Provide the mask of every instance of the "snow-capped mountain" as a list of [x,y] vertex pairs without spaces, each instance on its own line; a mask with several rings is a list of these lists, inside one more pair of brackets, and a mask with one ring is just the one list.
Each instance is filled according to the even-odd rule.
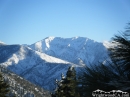
[[0,65],[4,65],[5,66],[10,70],[21,76],[30,81],[36,84],[41,86],[46,89],[50,90],[54,89],[55,86],[54,85],[55,79],[57,78],[59,79],[62,72],[65,73],[67,69],[70,65],[75,65],[73,64],[62,60],[45,54],[37,51],[32,50],[31,48],[19,45],[4,45],[0,46]]
[[105,60],[105,58],[108,58],[107,50],[103,44],[104,43],[99,43],[94,41],[87,38],[81,37],[67,38],[53,37],[49,37],[30,45],[0,45],[0,65],[4,65],[5,66],[10,70],[17,74],[34,83],[38,85],[39,85],[45,89],[49,90],[53,90],[55,86],[55,79],[60,79],[62,73],[66,74],[66,72],[69,66],[81,67],[83,65],[96,64],[96,62]]
[[76,64],[82,64],[80,63],[87,64],[93,64],[99,61],[101,61],[101,62],[108,57],[107,50],[103,43],[100,43],[90,39],[83,37],[64,38],[56,37],[50,37],[46,38],[31,45],[29,46],[34,50],[48,54],[48,55],[56,57]]

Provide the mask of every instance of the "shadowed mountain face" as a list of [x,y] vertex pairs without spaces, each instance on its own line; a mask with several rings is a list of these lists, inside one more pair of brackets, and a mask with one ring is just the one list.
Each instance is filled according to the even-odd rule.
[[53,90],[55,86],[55,79],[60,79],[61,77],[61,73],[63,73],[65,74],[69,66],[73,65],[73,66],[77,67],[77,69],[83,65],[96,64],[96,62],[100,61],[104,61],[105,58],[108,58],[108,56],[106,48],[104,47],[102,43],[99,43],[89,39],[80,37],[70,38],[69,38],[49,37],[29,46],[25,45],[0,45],[0,65],[4,65],[5,66],[10,70],[17,74],[34,83],[48,90]]
[[20,46],[18,45],[0,45],[0,63],[7,61],[7,59],[13,55],[13,53],[17,52],[18,50],[19,52]]
[[62,72],[65,73],[69,66],[74,64],[55,58],[50,56],[43,53],[38,52],[33,50],[30,48],[18,45],[1,45],[0,48],[0,65],[4,65],[5,66],[10,70],[19,75],[32,82],[33,83],[42,87],[45,89],[49,90],[53,90],[55,86],[55,80],[56,78],[59,79]]

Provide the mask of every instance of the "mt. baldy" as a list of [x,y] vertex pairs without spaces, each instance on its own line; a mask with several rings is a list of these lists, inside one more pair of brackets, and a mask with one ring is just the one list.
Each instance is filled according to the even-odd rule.
[[21,76],[35,84],[40,86],[48,90],[53,90],[55,87],[55,79],[59,79],[61,78],[61,74],[64,73],[65,74],[69,66],[73,66],[72,65],[76,67],[76,69],[85,65],[95,64],[98,62],[103,62],[106,58],[110,58],[108,56],[108,52],[106,48],[103,44],[84,37],[63,38],[59,37],[49,37],[30,45],[6,45],[2,43],[0,43],[0,65],[3,65],[13,72]]
[[48,55],[52,56],[68,61],[76,64],[80,64],[80,62],[82,62],[87,65],[92,64],[96,62],[102,61],[101,62],[108,57],[107,50],[103,43],[100,43],[90,39],[83,37],[64,38],[58,37],[48,37],[29,46],[30,47],[34,50],[44,53],[48,54]]

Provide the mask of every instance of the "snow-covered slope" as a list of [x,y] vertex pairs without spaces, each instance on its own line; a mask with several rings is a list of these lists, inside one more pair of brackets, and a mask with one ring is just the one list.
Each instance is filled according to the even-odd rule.
[[54,89],[55,86],[54,85],[55,79],[57,78],[59,79],[62,72],[65,73],[67,69],[70,65],[75,65],[66,61],[64,61],[60,59],[47,55],[46,54],[35,51],[28,47],[17,45],[4,45],[0,47],[0,65],[4,65],[5,66],[10,70],[21,76],[34,83],[41,86],[46,89],[50,90]]
[[53,90],[55,86],[55,79],[60,79],[61,77],[61,73],[63,73],[65,74],[69,66],[73,65],[77,67],[79,67],[83,65],[96,64],[96,62],[103,61],[107,58],[108,58],[107,50],[103,43],[99,43],[90,39],[82,37],[65,38],[55,37],[49,37],[30,45],[5,45],[1,44],[0,47],[0,65],[4,65],[5,66],[10,70],[21,76],[30,81],[44,88],[49,90]]
[[51,56],[53,56],[67,61],[72,62],[76,64],[82,64],[80,63],[89,64],[94,64],[96,62],[101,61],[101,62],[108,57],[107,51],[105,46],[101,43],[95,41],[84,37],[78,37],[68,38],[52,37],[48,37],[31,45],[29,46],[34,50],[36,50],[40,52],[43,52]]

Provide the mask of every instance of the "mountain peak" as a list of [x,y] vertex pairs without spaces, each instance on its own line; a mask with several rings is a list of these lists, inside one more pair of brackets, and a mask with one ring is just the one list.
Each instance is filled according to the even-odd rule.
[[52,36],[48,36],[50,37],[48,37],[44,38],[48,40],[52,40],[56,37]]
[[0,46],[0,61],[1,65],[8,67],[8,69],[16,73],[30,81],[45,88],[46,89],[51,90],[55,87],[54,83],[55,79],[60,79],[60,74],[62,73],[66,73],[67,70],[69,66],[75,66],[77,69],[78,71],[78,68],[86,65],[88,66],[91,64],[95,64],[99,62],[102,62],[106,59],[104,58],[109,58],[108,55],[107,50],[103,44],[104,43],[95,42],[95,41],[88,38],[82,37],[63,38],[59,37],[48,37],[31,45],[10,45]]
[[[48,37],[46,38],[41,41],[37,42],[34,44],[30,45],[30,47],[34,50],[44,53],[48,54],[48,55],[56,57],[73,63],[78,64],[80,63],[78,59],[79,58],[84,61],[82,62],[85,64],[95,63],[93,62],[98,60],[97,57],[101,59],[105,58],[107,56],[106,52],[104,55],[103,53],[107,51],[104,45],[102,44],[104,43],[100,43],[85,37],[74,37],[70,38],[54,37]],[[98,51],[97,53],[98,50],[101,54],[102,52],[102,56],[98,55]],[[101,49],[103,50],[100,50]]]

